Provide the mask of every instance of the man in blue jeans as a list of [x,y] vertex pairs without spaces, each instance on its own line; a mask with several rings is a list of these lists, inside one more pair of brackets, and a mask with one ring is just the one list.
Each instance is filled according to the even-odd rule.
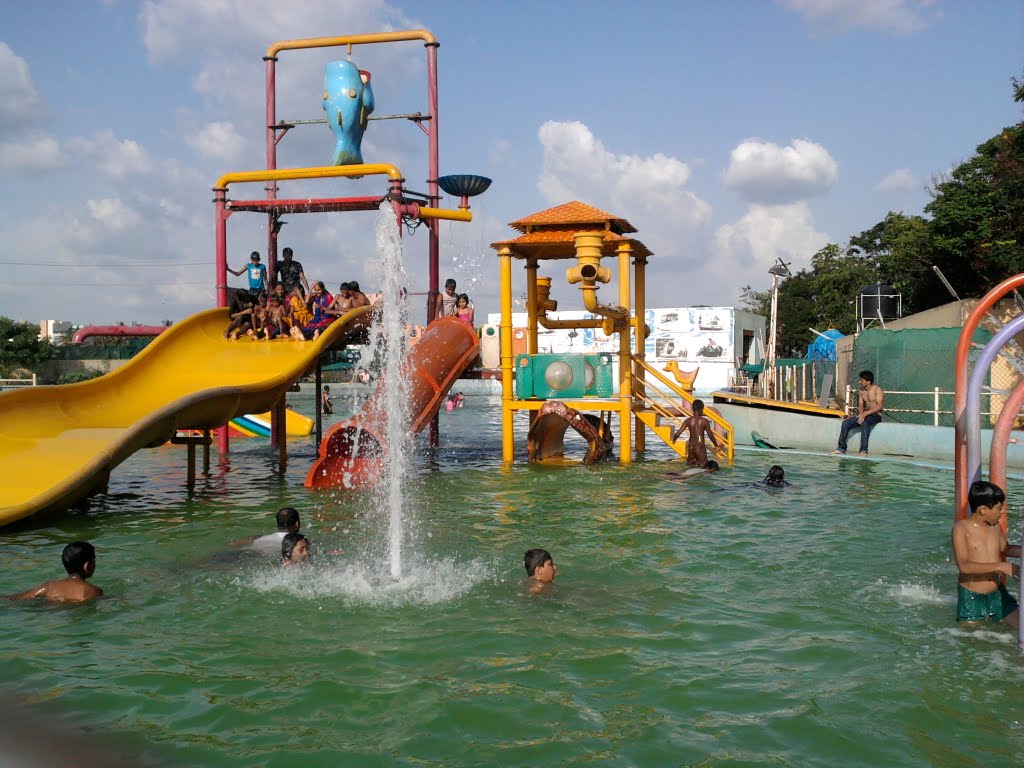
[[869,437],[872,430],[881,420],[881,412],[883,408],[883,390],[878,386],[874,384],[874,374],[868,370],[859,372],[859,392],[858,415],[847,418],[842,423],[837,449],[831,452],[835,454],[845,454],[847,450],[847,444],[849,433],[857,429],[861,430],[860,456],[868,456]]

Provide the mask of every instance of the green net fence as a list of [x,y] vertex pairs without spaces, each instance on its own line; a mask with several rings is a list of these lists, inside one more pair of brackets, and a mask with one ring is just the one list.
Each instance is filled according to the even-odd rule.
[[[874,373],[875,381],[885,392],[883,417],[890,421],[901,423],[953,426],[955,372],[953,367],[961,328],[957,327],[946,328],[893,330],[867,329],[858,336],[855,342],[853,360],[847,380],[856,388],[859,371],[869,370]],[[972,367],[981,353],[981,349],[993,336],[988,330],[980,329],[975,332],[969,357]],[[1001,370],[997,361],[986,378],[986,384],[998,388],[1011,389],[1013,383],[996,381]],[[982,400],[982,412],[997,410],[1001,403],[994,397],[991,409],[988,395]]]
[[80,344],[65,344],[55,348],[52,358],[66,360],[123,360],[132,358],[150,343],[156,337],[124,337],[109,339],[95,339],[101,343],[92,343],[88,340]]

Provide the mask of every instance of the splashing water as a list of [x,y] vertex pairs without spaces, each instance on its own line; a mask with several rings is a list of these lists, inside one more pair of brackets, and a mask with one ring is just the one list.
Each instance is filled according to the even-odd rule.
[[400,232],[393,208],[387,201],[381,205],[376,225],[376,240],[378,256],[376,275],[381,292],[380,309],[375,316],[372,332],[373,359],[378,366],[378,378],[382,382],[377,403],[383,409],[384,437],[382,452],[383,469],[381,481],[377,488],[378,507],[386,511],[388,518],[388,551],[391,576],[397,580],[402,574],[403,514],[403,484],[405,480],[409,439],[408,388],[403,362],[405,347],[407,305],[405,293],[406,275],[403,264]]

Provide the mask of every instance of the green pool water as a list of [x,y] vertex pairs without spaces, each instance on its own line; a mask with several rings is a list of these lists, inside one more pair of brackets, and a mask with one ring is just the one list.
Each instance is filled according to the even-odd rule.
[[[96,604],[71,608],[34,604],[0,605],[0,679],[8,699],[170,766],[1021,766],[1024,746],[1024,666],[1009,628],[963,630],[954,625],[955,571],[950,561],[951,471],[902,464],[750,450],[717,475],[678,483],[666,476],[682,467],[658,446],[631,467],[501,467],[499,399],[468,397],[468,407],[441,416],[444,447],[414,460],[406,514],[412,518],[402,581],[389,579],[382,515],[369,495],[306,492],[301,481],[313,455],[312,440],[291,441],[289,468],[280,475],[275,453],[262,441],[233,441],[230,459],[185,492],[183,450],[169,446],[139,453],[114,472],[109,491],[86,510],[1,535],[0,593],[16,592],[58,574],[62,544],[85,538],[98,546],[97,582],[108,595]],[[297,506],[316,553],[308,568],[285,569],[227,544],[271,530],[273,513],[282,505]],[[523,588],[522,552],[537,545],[550,549],[558,567],[557,589],[534,597]],[[792,486],[777,492],[744,485],[782,463]]]

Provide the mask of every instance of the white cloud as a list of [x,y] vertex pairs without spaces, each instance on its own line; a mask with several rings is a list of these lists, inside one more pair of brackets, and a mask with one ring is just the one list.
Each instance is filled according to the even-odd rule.
[[883,192],[904,191],[917,187],[919,183],[914,177],[910,170],[905,168],[901,168],[890,173],[875,186],[875,191]]
[[[777,0],[780,4],[800,14],[806,23],[817,31],[834,32],[838,33],[857,28],[874,29],[897,35],[907,35],[919,30],[928,24],[926,9],[934,4],[934,0]],[[942,16],[936,12],[936,17]]]
[[58,141],[52,136],[41,134],[31,134],[22,138],[0,143],[0,173],[21,174],[33,173],[55,169],[64,164]]
[[21,132],[27,127],[46,115],[46,108],[34,85],[27,62],[16,54],[6,43],[0,42],[0,131],[8,134]]
[[578,199],[629,219],[641,232],[640,236],[653,251],[682,232],[691,232],[708,222],[711,212],[710,205],[685,188],[691,173],[689,166],[676,158],[658,152],[646,157],[613,153],[581,122],[548,122],[541,126],[538,135],[543,148],[543,165],[537,188],[552,205]]
[[92,138],[77,137],[68,141],[68,149],[73,155],[83,157],[96,163],[97,167],[106,175],[115,179],[123,179],[127,177],[146,174],[153,170],[153,161],[144,148],[135,141],[130,139],[119,140],[111,130],[96,133]]
[[729,165],[724,175],[725,186],[747,202],[769,205],[780,205],[825,194],[838,180],[838,165],[824,147],[812,141],[797,139],[785,148],[770,142],[750,138],[732,149]]
[[197,133],[187,136],[185,140],[188,145],[205,157],[222,162],[229,163],[239,156],[245,144],[244,138],[240,135],[231,122],[212,122],[202,127]]
[[86,207],[93,219],[109,232],[115,233],[120,232],[127,228],[138,224],[141,218],[137,212],[129,207],[119,198],[105,198],[98,200],[86,200]]
[[[771,206],[752,205],[744,216],[733,224],[721,226],[715,233],[714,246],[716,254],[731,268],[751,275],[750,280],[761,283],[764,273],[779,257],[805,265],[813,254],[829,242],[829,236],[815,229],[812,215],[806,203]],[[734,282],[741,278],[735,274],[731,277]]]

